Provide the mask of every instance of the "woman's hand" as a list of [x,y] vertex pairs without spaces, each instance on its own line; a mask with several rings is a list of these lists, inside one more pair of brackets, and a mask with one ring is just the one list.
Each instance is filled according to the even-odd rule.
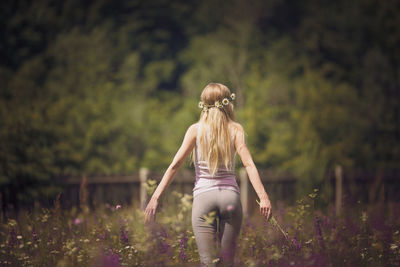
[[260,206],[260,211],[261,215],[265,217],[268,220],[271,213],[271,204],[269,199],[268,198],[262,198],[259,204]]
[[146,224],[148,222],[155,221],[156,210],[158,205],[158,200],[153,198],[151,198],[144,212],[145,214],[145,220]]

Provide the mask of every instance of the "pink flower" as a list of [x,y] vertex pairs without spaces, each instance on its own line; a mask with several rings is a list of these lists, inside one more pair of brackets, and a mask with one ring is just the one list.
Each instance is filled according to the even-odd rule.
[[235,207],[234,205],[228,205],[226,209],[227,209],[228,213],[230,211],[232,211],[236,208]]
[[115,209],[117,210],[121,208],[123,206],[119,205],[116,205]]
[[79,218],[75,218],[73,222],[74,225],[78,225],[82,223],[83,221],[83,220]]

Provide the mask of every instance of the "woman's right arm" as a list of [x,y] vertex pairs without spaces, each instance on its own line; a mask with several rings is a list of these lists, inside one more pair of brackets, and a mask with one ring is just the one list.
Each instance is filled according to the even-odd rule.
[[267,219],[269,218],[271,211],[271,204],[268,196],[261,181],[258,171],[255,165],[251,155],[247,147],[245,140],[245,136],[243,128],[240,124],[236,124],[235,147],[238,154],[245,168],[252,185],[256,192],[260,200],[260,213]]

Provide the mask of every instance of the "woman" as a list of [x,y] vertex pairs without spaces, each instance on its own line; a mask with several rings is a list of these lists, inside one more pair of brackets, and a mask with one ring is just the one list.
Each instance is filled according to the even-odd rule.
[[[237,238],[239,234],[242,220],[242,209],[239,188],[236,181],[234,169],[234,157],[237,152],[247,172],[249,178],[260,200],[260,213],[268,219],[271,212],[271,203],[261,181],[257,170],[245,142],[245,135],[242,126],[234,120],[233,101],[235,97],[226,86],[218,83],[210,83],[203,90],[199,106],[202,110],[199,121],[188,128],[181,146],[152,196],[145,210],[145,221],[154,221],[159,198],[171,182],[176,173],[189,154],[194,150],[194,162],[196,174],[196,180],[193,192],[192,225],[199,253],[202,266],[214,266],[219,260],[225,265],[232,266],[235,252]],[[218,256],[215,252],[214,236],[217,232],[219,233],[220,250]]]

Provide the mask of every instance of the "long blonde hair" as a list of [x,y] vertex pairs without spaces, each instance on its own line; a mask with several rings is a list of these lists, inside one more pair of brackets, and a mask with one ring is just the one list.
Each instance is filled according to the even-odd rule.
[[232,101],[227,104],[226,99],[224,105],[220,105],[216,106],[216,102],[221,103],[225,99],[223,98],[231,99],[231,93],[227,86],[219,83],[209,83],[203,90],[201,96],[201,103],[206,107],[208,106],[212,108],[203,108],[200,117],[198,127],[199,148],[197,152],[198,160],[202,160],[206,161],[210,174],[214,175],[219,167],[222,165],[228,170],[232,169],[233,163],[232,151],[234,148],[231,133],[232,121],[234,121],[234,113]]

